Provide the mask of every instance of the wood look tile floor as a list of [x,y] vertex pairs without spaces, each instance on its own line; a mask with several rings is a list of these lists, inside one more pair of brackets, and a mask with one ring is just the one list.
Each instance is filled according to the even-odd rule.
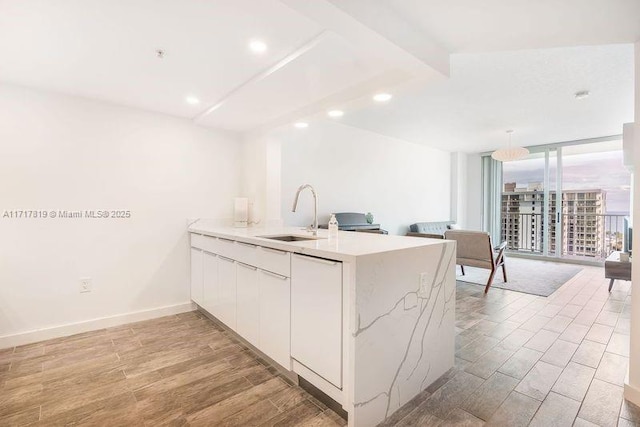
[[0,350],[0,426],[40,425],[44,426],[73,425],[116,426],[162,425],[223,426],[339,426],[347,424],[340,417],[300,388],[290,383],[229,334],[198,312],[191,312],[4,350]]
[[623,400],[623,385],[629,361],[630,282],[616,281],[611,294],[602,268],[587,267],[547,298],[492,288],[485,297],[482,286],[458,282],[456,310],[456,367],[382,424],[386,426],[569,426],[640,426],[640,409]]
[[[327,426],[346,425],[342,419],[299,387],[291,384],[230,335],[197,311],[0,351],[0,426],[25,425],[84,425],[111,426],[164,425],[247,426],[268,425]],[[630,313],[630,283],[618,281],[609,295],[602,268],[587,267],[550,297],[545,298],[494,288],[485,296],[482,287],[458,282],[456,322],[456,366],[381,425],[386,426],[626,426],[640,426],[640,409],[623,401],[622,388],[628,364]]]

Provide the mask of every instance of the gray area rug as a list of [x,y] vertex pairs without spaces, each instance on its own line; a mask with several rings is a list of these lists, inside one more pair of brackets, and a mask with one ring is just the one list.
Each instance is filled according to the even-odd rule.
[[[506,257],[506,266],[508,282],[504,282],[501,268],[496,272],[492,287],[547,297],[582,270],[581,266],[576,265],[512,257]],[[485,286],[490,274],[490,270],[471,267],[465,267],[465,276],[462,275],[460,266],[456,266],[456,279],[460,281]]]

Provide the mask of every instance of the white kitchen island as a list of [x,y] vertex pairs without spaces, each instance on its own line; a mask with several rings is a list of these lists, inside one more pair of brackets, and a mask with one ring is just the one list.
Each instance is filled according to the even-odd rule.
[[455,243],[451,241],[339,231],[338,239],[329,239],[326,230],[320,230],[317,240],[293,241],[272,240],[263,236],[294,236],[312,237],[310,233],[297,227],[273,228],[224,228],[205,220],[199,220],[188,228],[191,235],[191,294],[194,302],[284,369],[295,373],[339,403],[348,414],[349,426],[376,426],[454,366],[455,274]]

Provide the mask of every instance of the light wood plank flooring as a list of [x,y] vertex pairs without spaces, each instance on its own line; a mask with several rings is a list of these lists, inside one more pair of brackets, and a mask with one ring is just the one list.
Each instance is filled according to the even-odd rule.
[[131,426],[145,425],[242,426],[339,426],[347,423],[303,390],[287,381],[226,332],[199,313],[193,312],[43,342],[0,351],[0,426],[35,425],[51,426],[64,425]]
[[[333,426],[346,424],[337,415],[298,387],[290,384],[235,339],[199,313],[193,312],[0,351],[0,426],[21,425],[98,425],[102,426],[169,425],[243,426],[266,425]],[[386,421],[383,426],[617,426],[640,426],[640,409],[622,401],[622,387],[628,363],[630,315],[630,283],[618,281],[609,295],[602,268],[587,267],[548,299],[494,288],[485,297],[482,286],[458,283],[456,315],[456,367]]]

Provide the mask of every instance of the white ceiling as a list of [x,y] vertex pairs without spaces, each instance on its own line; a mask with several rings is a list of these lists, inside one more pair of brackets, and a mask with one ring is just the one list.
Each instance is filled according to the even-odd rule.
[[295,58],[295,62],[263,77],[246,83],[213,111],[200,119],[200,123],[214,127],[236,130],[245,130],[268,124],[292,110],[297,110],[315,102],[334,92],[345,90],[361,81],[374,77],[380,70],[374,59],[361,55],[355,48],[333,33],[323,33],[312,49]]
[[[0,80],[104,100],[184,117],[194,117],[205,106],[222,98],[227,92],[286,55],[322,30],[319,26],[275,0],[158,1],[154,0],[113,1],[108,0],[0,0]],[[268,55],[254,55],[248,52],[247,43],[256,36],[269,42]],[[192,94],[203,101],[198,107],[186,104],[185,97]],[[159,47],[166,52],[164,60],[157,59],[155,52]]]
[[[370,29],[354,29],[355,20],[342,13],[347,21],[333,31],[278,0],[191,0],[169,1],[147,0],[114,1],[110,0],[0,0],[0,80],[50,90],[97,99],[193,119],[203,125],[239,131],[253,130],[283,116],[290,116],[302,108],[356,87],[371,90],[365,83],[372,79],[378,84],[393,84],[411,77],[417,72],[429,75],[429,67],[391,43],[386,43]],[[248,44],[254,37],[268,44],[267,53],[257,55],[249,51]],[[184,102],[187,96],[196,96],[201,102],[197,106]],[[332,15],[342,12],[320,0]],[[407,70],[409,74],[387,73],[398,67]],[[163,60],[156,57],[157,48],[165,52]],[[356,44],[351,39],[353,34],[358,36]]]
[[[324,120],[326,109],[339,107],[348,110],[342,122],[388,135],[444,148],[474,151],[495,148],[496,137],[507,127],[515,127],[522,142],[533,143],[610,133],[630,116],[631,48],[626,46],[490,53],[481,52],[634,42],[640,38],[640,0],[459,0],[447,3],[440,0],[128,0],[0,0],[0,80],[189,118],[201,125],[240,131],[261,131],[302,119]],[[371,94],[380,90],[393,91],[394,99],[386,105],[372,105]],[[268,43],[268,51],[262,55],[251,54],[246,46],[253,37]],[[581,104],[570,98],[574,90],[591,89],[593,96]],[[202,101],[190,106],[184,99],[191,94]],[[163,59],[156,58],[156,48],[166,51]]]
[[636,0],[457,0],[453,1],[431,0],[387,0],[383,1],[359,0],[330,0],[336,5],[359,19],[372,23],[372,15],[387,20],[389,15],[394,15],[427,33],[451,53],[462,53],[526,49],[603,44],[629,43],[640,39],[640,1]]
[[[447,150],[474,152],[491,150],[506,142],[505,130],[514,129],[514,142],[520,145],[534,145],[621,134],[623,123],[633,121],[634,95],[633,44],[565,48],[478,54],[457,54],[451,56],[451,75],[448,80],[430,83],[419,88],[410,85],[384,107],[377,105],[350,111],[341,119],[342,123],[363,128],[390,136]],[[585,99],[574,99],[575,92],[588,89],[591,95]]]

